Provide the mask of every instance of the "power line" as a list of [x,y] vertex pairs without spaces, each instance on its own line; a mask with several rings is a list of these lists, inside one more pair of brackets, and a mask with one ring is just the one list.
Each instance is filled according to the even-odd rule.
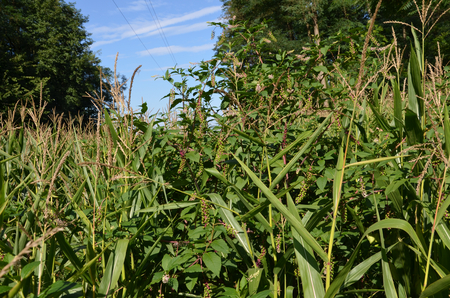
[[145,2],[147,7],[153,19],[161,37],[167,48],[171,57],[175,64],[177,63],[174,55],[171,49],[164,32],[160,23],[159,19],[153,6],[151,0],[148,0],[152,8],[152,9],[155,16],[154,18],[149,6],[148,5],[146,0]]
[[162,72],[163,70],[156,60],[153,56],[139,37],[133,28],[130,23],[125,16],[116,3],[115,0],[112,0],[115,5],[122,15],[134,33],[144,47],[147,51],[148,53],[154,61],[158,67],[159,67]]

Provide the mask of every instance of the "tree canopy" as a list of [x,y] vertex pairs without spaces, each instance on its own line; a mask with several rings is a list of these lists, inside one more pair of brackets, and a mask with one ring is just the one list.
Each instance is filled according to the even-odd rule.
[[[223,14],[226,19],[238,21],[247,21],[250,26],[260,24],[264,21],[268,21],[268,28],[276,41],[267,47],[269,51],[274,52],[278,50],[287,51],[293,50],[299,54],[307,44],[324,42],[324,44],[335,42],[336,35],[345,36],[351,36],[360,35],[366,31],[366,26],[372,15],[379,0],[223,0]],[[376,27],[373,33],[374,38],[383,41],[392,40],[392,28],[396,33],[400,47],[410,46],[411,40],[410,24],[420,30],[424,29],[425,33],[432,29],[427,37],[429,42],[426,46],[426,57],[429,61],[438,55],[437,42],[439,42],[440,50],[444,57],[443,61],[447,64],[450,51],[450,45],[447,38],[450,24],[447,20],[450,16],[444,12],[450,7],[450,1],[446,0],[438,1],[430,1],[394,0],[384,0],[381,5],[376,18]],[[227,30],[222,37],[222,43],[237,37],[230,35],[231,30]],[[428,20],[425,28],[421,28],[421,17],[417,10]],[[341,49],[346,50],[349,44],[343,45]]]
[[[12,107],[19,101],[25,101],[32,98],[38,102],[40,97],[49,104],[45,107],[48,111],[55,109],[57,113],[74,114],[79,113],[86,116],[95,115],[96,111],[95,107],[89,98],[85,96],[87,92],[100,91],[100,73],[103,72],[103,78],[111,76],[111,70],[100,66],[101,60],[89,49],[93,42],[83,25],[89,20],[79,12],[72,4],[68,4],[61,0],[0,0],[0,22],[2,26],[0,33],[0,97],[1,103],[0,112],[4,112]],[[111,101],[111,97],[107,95],[105,101]]]

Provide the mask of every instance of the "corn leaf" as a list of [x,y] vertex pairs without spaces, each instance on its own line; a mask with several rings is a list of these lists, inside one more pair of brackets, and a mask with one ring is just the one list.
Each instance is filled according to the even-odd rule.
[[291,225],[296,229],[299,234],[312,249],[325,261],[327,260],[327,255],[318,243],[304,227],[301,221],[297,220],[293,214],[287,210],[287,209],[271,191],[264,184],[240,159],[234,156],[239,163],[247,174],[266,197],[272,204],[276,208],[283,214]]
[[105,297],[109,295],[114,291],[117,286],[117,283],[121,274],[123,265],[126,255],[129,239],[121,239],[117,242],[115,251],[110,254],[107,265],[105,269],[104,275],[100,284],[99,289],[99,295]]
[[[292,227],[291,227],[294,240],[294,247],[302,283],[303,293],[304,297],[321,298],[325,295],[324,286],[322,280],[318,263],[314,257],[313,251],[296,230]],[[301,220],[296,207],[290,195],[287,195],[287,201],[289,210],[297,220],[301,222]]]

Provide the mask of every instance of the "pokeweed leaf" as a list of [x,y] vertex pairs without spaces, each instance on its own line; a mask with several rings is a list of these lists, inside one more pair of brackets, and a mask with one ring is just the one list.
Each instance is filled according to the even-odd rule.
[[32,272],[35,268],[39,266],[41,262],[39,261],[34,261],[36,262],[29,263],[22,268],[21,273],[21,278],[22,280],[28,277]]
[[221,259],[218,255],[213,252],[208,252],[204,254],[203,255],[202,259],[208,269],[211,270],[218,278],[220,275],[221,267],[222,267],[221,263]]

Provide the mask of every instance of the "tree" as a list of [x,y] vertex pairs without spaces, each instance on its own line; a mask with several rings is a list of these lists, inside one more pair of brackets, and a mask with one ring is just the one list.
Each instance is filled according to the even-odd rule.
[[222,0],[224,9],[224,17],[227,19],[234,19],[238,21],[248,20],[250,26],[259,24],[264,20],[268,21],[269,29],[277,40],[276,44],[273,45],[273,52],[279,49],[287,51],[292,50],[299,52],[308,43],[315,42],[317,45],[322,39],[335,34],[339,31],[348,31],[357,26],[361,27],[367,23],[368,17],[364,4],[353,0],[281,0]]
[[[318,44],[323,40],[325,45],[337,41],[333,39],[328,42],[329,38],[337,35],[346,36],[359,35],[366,30],[366,26],[372,15],[379,0],[222,0],[224,18],[229,20],[248,21],[250,25],[260,24],[264,20],[268,21],[269,29],[273,34],[277,41],[268,47],[269,52],[275,52],[279,49],[286,51],[294,50],[298,54],[306,44]],[[425,59],[432,63],[438,52],[437,41],[445,64],[449,62],[450,44],[448,40],[450,25],[450,14],[445,14],[450,7],[450,0],[429,0],[423,1],[401,0],[383,0],[376,19],[375,39],[392,40],[392,28],[394,28],[400,48],[409,47],[412,34],[408,25],[412,24],[422,30],[421,20],[417,8],[418,7],[421,13],[425,12],[427,22],[425,28],[425,33],[432,27],[425,44]],[[234,38],[229,32],[225,31],[222,43]],[[341,50],[349,50],[348,44],[342,44]],[[388,21],[397,21],[402,23],[392,23]],[[426,10],[421,9],[425,5]],[[437,21],[436,25],[432,26]]]
[[[0,0],[0,22],[2,26],[0,33],[0,99],[2,104],[0,111],[3,113],[18,102],[27,100],[31,97],[37,102],[41,96],[48,103],[47,110],[55,109],[57,113],[74,114],[80,113],[88,117],[94,115],[96,111],[90,99],[85,96],[87,92],[100,91],[100,72],[111,75],[111,70],[100,66],[101,61],[89,48],[93,41],[83,25],[89,20],[81,14],[72,4],[68,4],[61,0]],[[110,102],[112,97],[107,94],[105,101]]]

